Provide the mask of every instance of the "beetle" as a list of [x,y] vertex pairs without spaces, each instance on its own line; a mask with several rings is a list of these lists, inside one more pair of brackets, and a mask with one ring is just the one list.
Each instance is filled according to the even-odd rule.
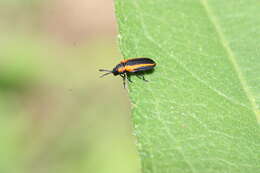
[[[127,59],[120,61],[120,63],[115,66],[112,70],[99,69],[99,71],[104,72],[108,72],[104,74],[99,77],[103,77],[109,74],[113,74],[115,76],[120,75],[123,79],[123,84],[125,88],[125,82],[126,78],[129,82],[132,82],[129,76],[131,75],[135,75],[139,78],[140,78],[140,74],[145,72],[153,70],[156,65],[155,61],[152,60],[152,59],[144,57],[140,58],[137,58]],[[142,79],[147,82],[148,82],[144,77],[142,74]]]

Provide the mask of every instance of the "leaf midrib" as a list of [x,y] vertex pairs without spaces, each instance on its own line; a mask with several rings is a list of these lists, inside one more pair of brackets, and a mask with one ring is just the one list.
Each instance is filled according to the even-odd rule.
[[205,10],[208,16],[210,21],[213,25],[220,40],[224,49],[225,49],[228,55],[229,60],[231,63],[237,75],[240,82],[241,86],[245,93],[251,105],[252,109],[252,110],[254,113],[255,114],[257,123],[260,124],[260,110],[259,110],[254,97],[250,90],[246,81],[243,75],[237,62],[234,54],[228,43],[228,42],[225,38],[224,33],[223,33],[219,24],[218,20],[213,13],[213,12],[210,7],[207,0],[201,0],[199,1]]

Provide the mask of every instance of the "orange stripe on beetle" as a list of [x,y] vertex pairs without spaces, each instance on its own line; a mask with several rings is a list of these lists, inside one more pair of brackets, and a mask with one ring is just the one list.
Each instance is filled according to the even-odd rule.
[[141,59],[139,58],[133,58],[129,59],[125,59],[120,61],[120,63],[127,63],[128,61],[132,61],[137,59]]
[[125,63],[130,59],[124,59],[126,60],[121,60],[120,63]]
[[121,67],[117,69],[117,72],[122,73],[125,71],[125,67]]
[[[100,77],[102,77],[111,73],[116,76],[116,75],[120,75],[123,79],[124,85],[125,87],[125,80],[126,78],[131,82],[129,75],[135,74],[139,76],[140,78],[140,72],[146,72],[152,70],[153,70],[156,65],[156,64],[152,59],[148,58],[131,58],[133,59],[128,59],[120,61],[120,63],[115,66],[112,71],[108,70],[101,69],[98,71],[107,72]],[[142,76],[143,80],[145,80],[143,74]]]
[[136,71],[137,69],[137,72],[139,68],[140,70],[141,66],[143,68],[144,67],[148,67],[152,66],[153,68],[154,64],[138,64],[136,65],[131,65],[125,66],[125,70],[128,72]]

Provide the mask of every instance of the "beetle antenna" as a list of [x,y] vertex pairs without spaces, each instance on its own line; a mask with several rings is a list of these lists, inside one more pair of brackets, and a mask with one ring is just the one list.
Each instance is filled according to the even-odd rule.
[[103,69],[99,69],[100,72],[108,72],[100,76],[101,78],[107,75],[112,73],[112,71]]

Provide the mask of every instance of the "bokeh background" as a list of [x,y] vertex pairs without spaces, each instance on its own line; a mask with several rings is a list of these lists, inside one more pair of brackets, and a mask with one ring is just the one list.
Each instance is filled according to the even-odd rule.
[[0,0],[0,7],[0,173],[131,173],[139,173],[140,166],[135,145],[135,139],[132,135],[132,129],[130,113],[130,103],[128,99],[127,92],[122,86],[122,79],[111,76],[100,79],[98,68],[112,68],[121,58],[117,44],[116,23],[114,13],[114,5],[112,0]]

